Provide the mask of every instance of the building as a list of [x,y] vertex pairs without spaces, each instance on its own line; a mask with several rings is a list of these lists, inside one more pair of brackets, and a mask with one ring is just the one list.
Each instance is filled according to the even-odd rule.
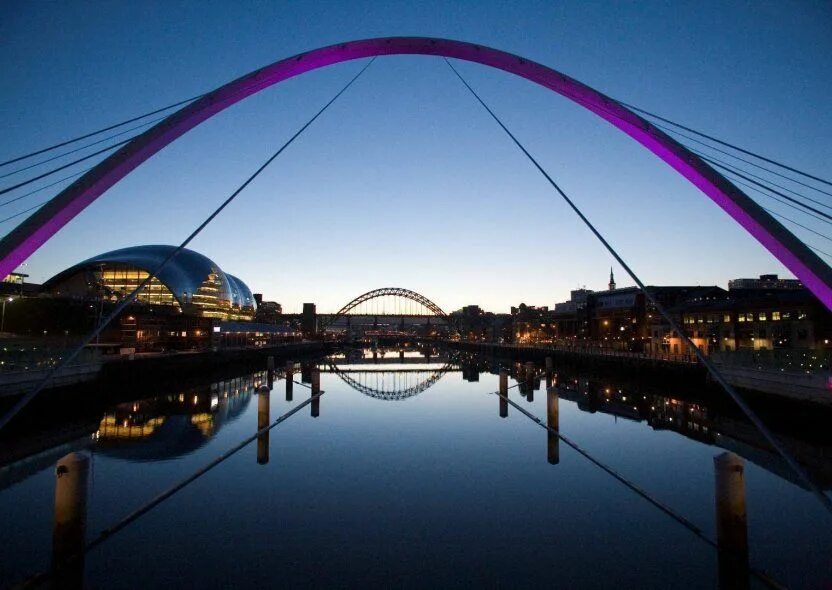
[[[145,288],[136,296],[136,304],[151,307],[172,308],[185,315],[223,320],[251,320],[256,310],[256,303],[248,286],[238,278],[225,272],[214,262],[203,255],[184,248],[161,269]],[[125,248],[105,253],[83,261],[59,273],[44,283],[43,290],[55,297],[73,299],[115,302],[128,295],[172,254],[176,247],[165,245],[145,245]]]
[[780,279],[777,274],[765,274],[756,279],[746,278],[734,279],[729,281],[728,286],[730,291],[747,290],[799,290],[804,288],[803,284],[798,280],[794,279]]
[[301,320],[301,327],[304,337],[310,337],[317,334],[317,320],[316,305],[313,303],[304,303]]
[[44,283],[40,293],[13,300],[6,318],[6,328],[18,335],[52,337],[64,337],[89,333],[122,301],[152,274],[156,274],[119,316],[104,329],[97,340],[102,346],[144,351],[204,348],[211,345],[212,335],[221,324],[229,322],[250,322],[256,313],[256,302],[247,285],[240,279],[223,271],[216,263],[203,255],[184,248],[156,272],[175,251],[175,246],[150,245],[125,248],[99,255],[67,268]]

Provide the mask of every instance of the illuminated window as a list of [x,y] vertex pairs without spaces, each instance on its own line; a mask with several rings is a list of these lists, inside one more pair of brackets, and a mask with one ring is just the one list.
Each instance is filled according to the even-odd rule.
[[772,314],[772,320],[774,321],[778,321],[781,319],[781,315],[779,311],[773,311]]
[[766,321],[767,319],[767,313],[765,312],[759,312],[758,315],[758,319],[761,321]]
[[731,321],[731,317],[730,314],[724,314],[723,321],[727,323]]
[[745,322],[745,314],[743,313],[739,313],[738,316],[738,321],[741,322]]

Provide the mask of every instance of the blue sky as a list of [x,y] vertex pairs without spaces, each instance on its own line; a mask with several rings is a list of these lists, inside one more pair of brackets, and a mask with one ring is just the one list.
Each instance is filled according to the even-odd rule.
[[[832,5],[820,2],[383,2],[147,2],[4,3],[0,9],[0,119],[3,131],[1,160],[211,89],[256,68],[299,52],[346,40],[389,35],[438,36],[476,42],[517,53],[560,70],[608,94],[826,177],[832,175],[832,119],[824,109],[832,92]],[[332,311],[359,293],[383,286],[401,286],[421,292],[448,310],[475,302],[497,312],[522,302],[550,306],[576,287],[604,288],[612,260],[436,57],[383,57],[191,245],[291,312],[307,300]],[[617,247],[648,284],[725,284],[729,278],[772,272],[788,274],[779,263],[696,189],[627,136],[563,98],[514,77],[469,63],[459,69]],[[178,243],[357,71],[358,62],[309,73],[265,91],[211,119],[152,158],[97,201],[31,258],[24,269],[38,282],[79,260],[110,249],[143,243]],[[52,194],[46,191],[2,210],[4,218]],[[807,237],[808,242],[823,248],[822,239]],[[619,286],[630,283],[617,269]],[[765,204],[794,217],[794,211]]]

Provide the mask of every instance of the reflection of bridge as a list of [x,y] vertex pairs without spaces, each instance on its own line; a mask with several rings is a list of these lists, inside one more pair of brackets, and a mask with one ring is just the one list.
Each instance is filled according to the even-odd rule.
[[353,389],[373,398],[391,401],[397,401],[416,396],[434,385],[452,368],[449,364],[437,369],[372,370],[360,369],[343,370],[334,365],[330,365],[329,369]]
[[417,349],[395,350],[391,356],[380,356],[375,351],[372,357],[364,357],[364,351],[353,351],[354,354],[347,353],[343,359],[330,357],[329,362],[321,372],[332,372],[352,388],[373,398],[387,400],[401,400],[413,397],[433,386],[448,372],[461,370],[455,366],[455,358],[445,355],[429,357],[424,356],[424,351]]

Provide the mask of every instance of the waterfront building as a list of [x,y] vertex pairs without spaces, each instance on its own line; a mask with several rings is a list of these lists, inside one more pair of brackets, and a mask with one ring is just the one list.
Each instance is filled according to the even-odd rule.
[[[161,269],[136,298],[136,304],[172,308],[187,315],[225,320],[249,320],[254,316],[256,305],[253,295],[245,283],[233,275],[226,273],[214,262],[203,255],[184,248]],[[130,293],[165,261],[176,248],[168,245],[146,245],[120,249],[95,256],[66,269],[44,283],[44,291],[55,297],[110,302],[118,301]]]

